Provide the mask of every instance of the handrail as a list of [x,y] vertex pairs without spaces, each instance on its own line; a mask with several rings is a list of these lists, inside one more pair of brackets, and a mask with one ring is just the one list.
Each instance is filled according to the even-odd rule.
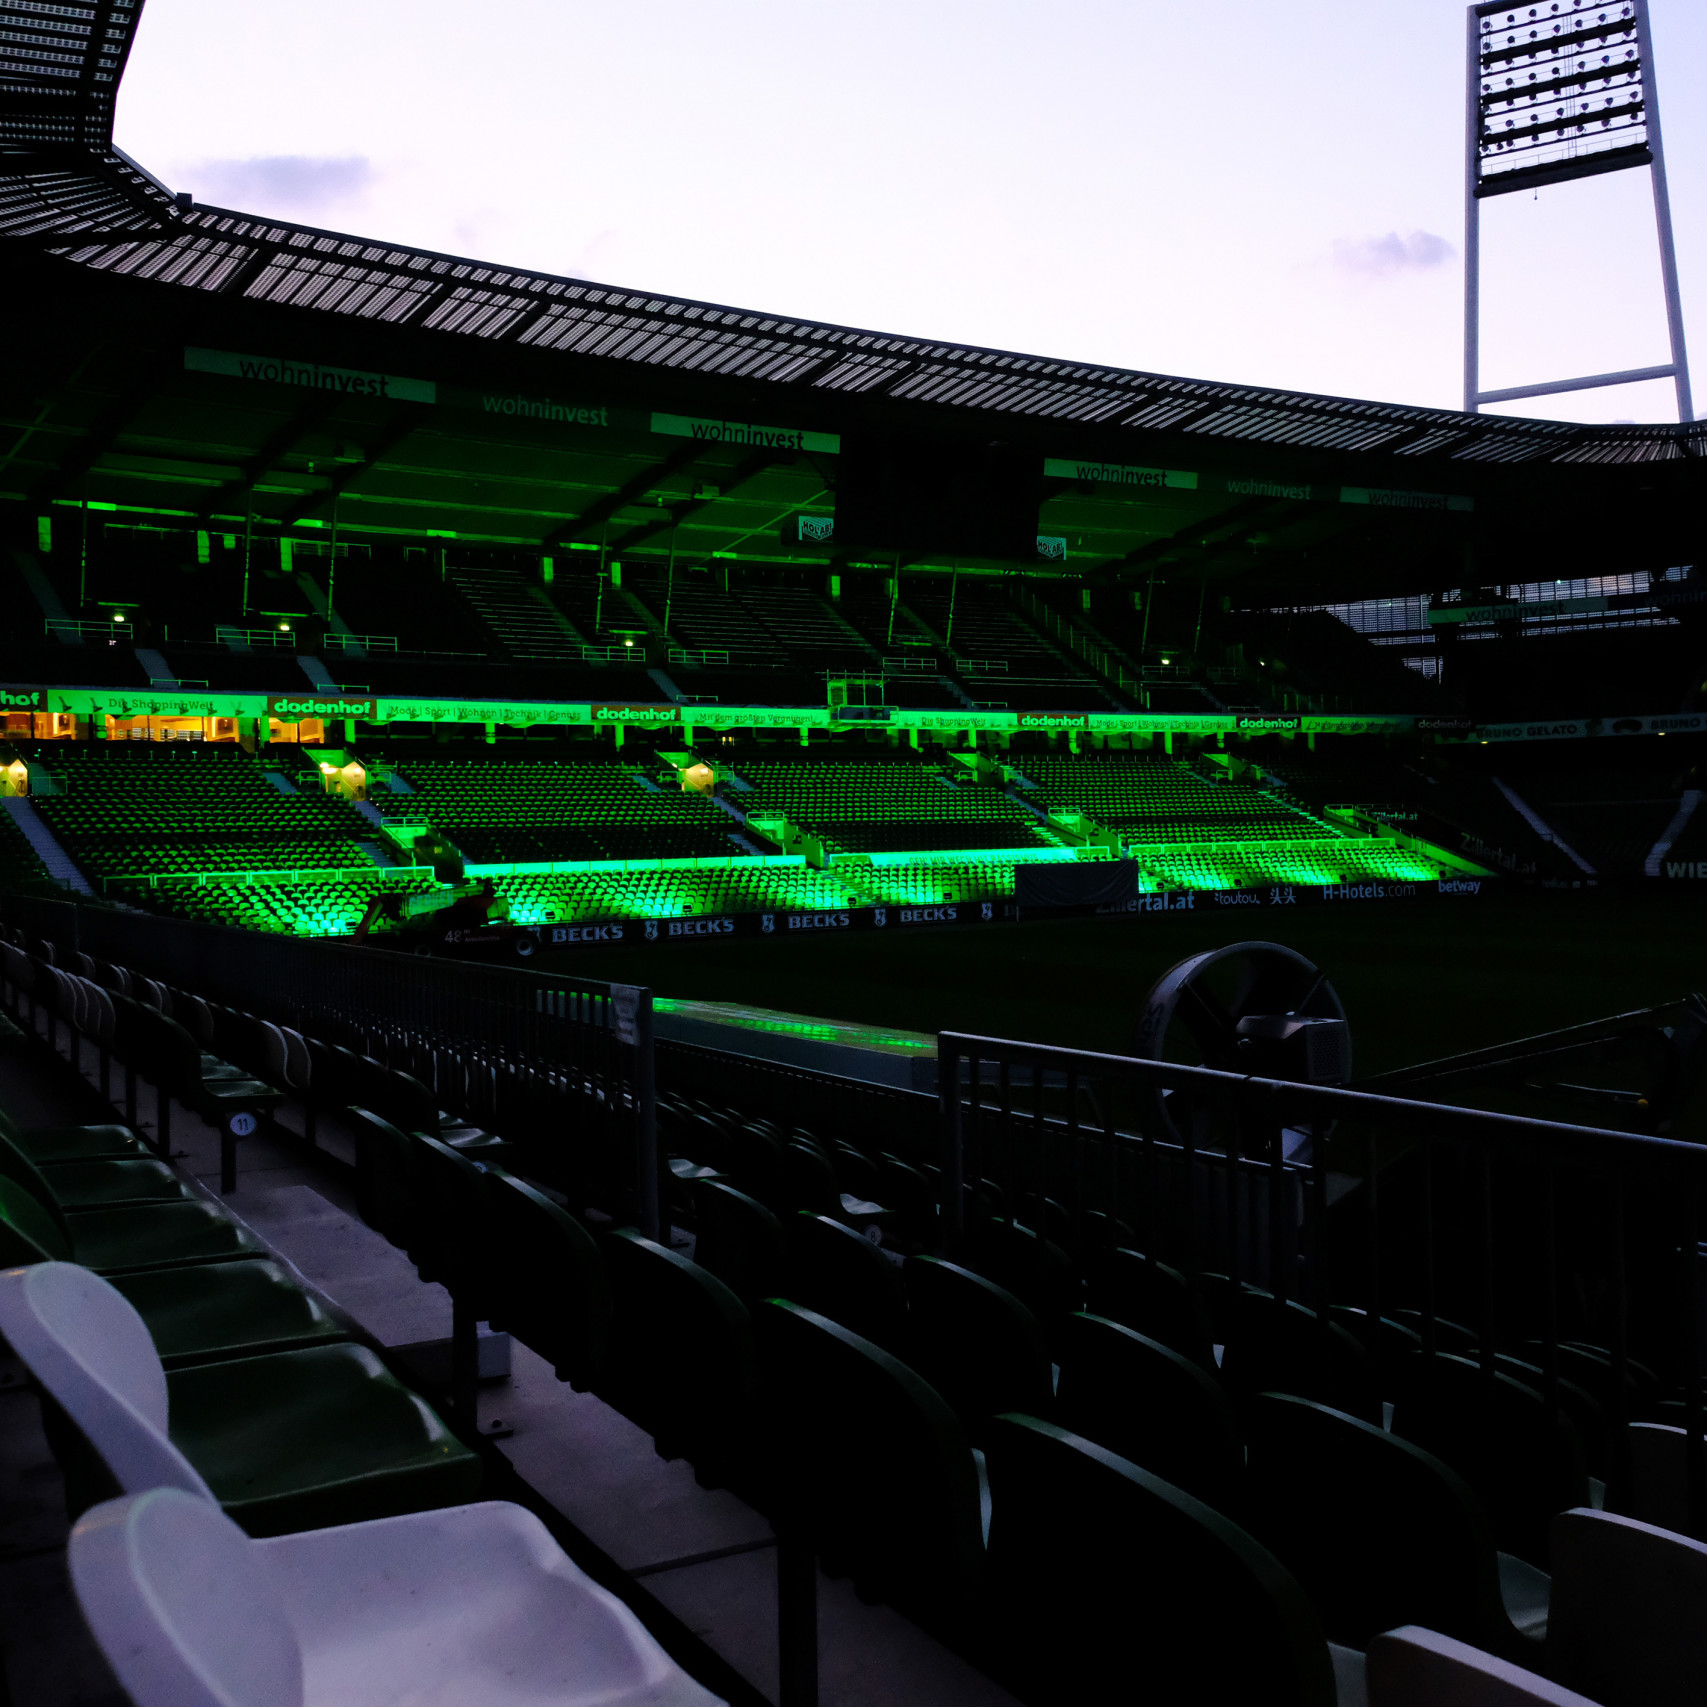
[[1010,1223],[1047,1228],[1084,1267],[1097,1237],[1119,1228],[1149,1264],[1170,1263],[1194,1287],[1201,1273],[1254,1285],[1277,1303],[1295,1299],[1320,1323],[1333,1311],[1362,1338],[1371,1369],[1379,1374],[1406,1330],[1379,1327],[1397,1311],[1411,1311],[1422,1354],[1439,1353],[1443,1321],[1467,1322],[1480,1337],[1474,1354],[1489,1385],[1513,1353],[1561,1428],[1561,1345],[1587,1340],[1605,1346],[1612,1479],[1628,1471],[1628,1373],[1635,1357],[1669,1375],[1684,1397],[1692,1528],[1707,1539],[1707,1442],[1703,1442],[1702,1201],[1707,1194],[1707,1144],[1353,1088],[947,1031],[938,1036],[939,1248],[951,1258],[965,1247],[973,1192],[995,1189]]

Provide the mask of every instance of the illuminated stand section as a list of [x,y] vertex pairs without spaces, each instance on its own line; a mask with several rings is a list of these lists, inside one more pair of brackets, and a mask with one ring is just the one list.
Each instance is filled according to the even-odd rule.
[[[1399,892],[1485,871],[1448,851],[1343,808],[1308,811],[1240,748],[1241,737],[1422,732],[1415,717],[888,711],[886,729],[840,709],[485,704],[322,697],[126,694],[44,689],[41,709],[8,716],[59,731],[16,768],[43,822],[101,891],[132,904],[249,928],[339,937],[372,925],[378,897],[398,896],[379,928],[406,927],[487,880],[501,918],[544,935],[607,920],[647,924],[647,938],[729,932],[742,920],[810,916],[834,923],[946,923],[1010,912],[1022,867],[1124,864],[1137,896],[1396,885]],[[559,737],[535,750],[524,740],[461,748],[386,738],[391,723],[555,728]],[[1020,733],[1049,738],[1048,751],[1004,751]]]
[[[1680,422],[1694,419],[1665,167],[1647,0],[1546,0],[1545,5],[1515,6],[1484,1],[1468,9],[1464,408],[1474,414],[1480,406],[1657,379],[1673,379]],[[1483,391],[1480,384],[1480,203],[1486,198],[1639,167],[1650,170],[1671,360],[1655,366]]]

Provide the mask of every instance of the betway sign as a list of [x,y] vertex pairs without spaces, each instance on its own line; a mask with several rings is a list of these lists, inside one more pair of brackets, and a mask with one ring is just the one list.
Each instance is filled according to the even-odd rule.
[[346,719],[377,720],[377,702],[373,697],[306,696],[268,696],[267,711],[270,716],[286,721],[306,719]]

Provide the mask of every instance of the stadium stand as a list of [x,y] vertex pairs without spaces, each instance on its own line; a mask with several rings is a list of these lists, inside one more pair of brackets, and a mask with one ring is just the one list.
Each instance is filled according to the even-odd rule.
[[504,759],[444,760],[410,755],[399,758],[396,774],[409,785],[408,812],[425,817],[451,837],[469,861],[488,864],[595,859],[729,857],[740,849],[731,842],[736,823],[698,792],[683,788],[674,770],[654,765],[647,770],[612,758],[604,762],[548,758],[518,763]]
[[827,848],[842,852],[917,851],[929,849],[1042,848],[1053,844],[1025,808],[993,787],[949,774],[936,765],[881,755],[852,762],[842,759],[780,761],[771,759],[738,760],[738,776],[752,788],[741,800],[747,814],[772,810],[783,813],[789,822],[820,837]]
[[[1314,1311],[1208,1272],[1186,1274],[1106,1241],[1121,1225],[1054,1201],[1047,1244],[1002,1212],[1003,1186],[982,1180],[963,1259],[930,1256],[932,1225],[868,1200],[929,1177],[897,1154],[666,1088],[657,1115],[681,1197],[678,1249],[609,1223],[590,1174],[535,1137],[474,1163],[490,1131],[446,1143],[354,1105],[424,1090],[402,1063],[456,1082],[453,1060],[397,1037],[399,1064],[339,1062],[329,1037],[297,1036],[305,1060],[341,1074],[324,1106],[358,1133],[366,1220],[414,1265],[643,1428],[659,1450],[787,1528],[866,1599],[888,1602],[1030,1704],[1110,1690],[1132,1669],[1133,1617],[1141,1619],[1144,1675],[1307,1705],[1361,1697],[1364,1649],[1385,1669],[1395,1640],[1507,1679],[1551,1675],[1607,1696],[1608,1676],[1642,1676],[1654,1690],[1696,1663],[1693,1625],[1655,1617],[1652,1582],[1695,1582],[1707,1548],[1611,1509],[1630,1497],[1616,1480],[1591,1510],[1579,1422],[1604,1429],[1603,1396],[1615,1353],[1591,1342],[1548,1343],[1572,1376],[1563,1415],[1549,1407],[1541,1365],[1502,1349],[1490,1390],[1472,1330],[1429,1318],[1462,1358],[1389,1318],[1369,1345]],[[0,1327],[80,1431],[58,1447],[74,1511],[102,1495],[89,1471],[103,1462],[129,1496],[164,1482],[261,1536],[408,1521],[423,1539],[464,1513],[479,1465],[360,1343],[351,1343],[216,1204],[188,1224],[182,1196],[140,1199],[141,1169],[159,1190],[173,1177],[122,1127],[29,1133],[0,1120],[0,1238],[17,1261],[0,1296]],[[85,956],[59,974],[23,938],[0,949],[6,1005],[50,1049],[43,1018],[106,1043],[147,1077],[162,1072],[161,1054],[104,1028],[138,991],[259,1067],[278,1028]],[[1676,1379],[1629,1358],[1631,1415],[1663,1415]],[[163,1375],[175,1421],[168,1441],[154,1390]],[[436,1538],[411,1569],[445,1555]],[[536,1308],[548,1273],[556,1307]]]
[[360,840],[373,830],[346,802],[327,797],[312,766],[304,773],[300,753],[264,761],[233,744],[184,742],[60,743],[33,764],[51,778],[55,793],[37,791],[36,809],[91,877],[190,875],[217,872],[272,872],[370,868],[377,862]]

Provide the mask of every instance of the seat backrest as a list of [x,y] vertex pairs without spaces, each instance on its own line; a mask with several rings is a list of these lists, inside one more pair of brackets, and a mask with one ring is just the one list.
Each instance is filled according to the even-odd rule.
[[1558,1680],[1607,1707],[1671,1707],[1701,1702],[1707,1667],[1707,1544],[1635,1520],[1581,1507],[1558,1515],[1552,1523],[1553,1582],[1546,1643],[1547,1669]]
[[1233,1405],[1217,1381],[1189,1357],[1118,1322],[1089,1313],[1077,1313],[1062,1323],[1056,1417],[1064,1426],[1187,1491],[1223,1513],[1231,1513],[1243,1494],[1244,1448]]
[[720,1180],[702,1179],[695,1182],[694,1201],[697,1214],[697,1235],[694,1260],[720,1279],[746,1302],[785,1290],[786,1255],[780,1217],[755,1198]]
[[1241,1286],[1228,1293],[1228,1335],[1221,1367],[1224,1382],[1237,1395],[1271,1392],[1290,1392],[1375,1423],[1382,1419],[1380,1398],[1365,1348],[1343,1325],[1293,1300],[1278,1300],[1269,1293]]
[[1688,1461],[1688,1436],[1685,1428],[1666,1423],[1639,1422],[1629,1425],[1627,1440],[1628,1480],[1622,1488],[1608,1491],[1608,1505],[1615,1505],[1619,1513],[1656,1526],[1687,1534],[1689,1526]]
[[813,1540],[828,1572],[850,1575],[859,1592],[907,1606],[943,1608],[970,1597],[982,1566],[982,1515],[976,1464],[964,1432],[944,1400],[915,1373],[879,1346],[815,1312],[782,1300],[766,1300],[755,1311],[767,1398],[777,1426],[775,1461],[783,1482],[782,1500]]
[[0,1177],[15,1182],[31,1194],[60,1229],[62,1236],[69,1242],[71,1235],[65,1215],[47,1177],[16,1141],[7,1134],[0,1133]]
[[487,1168],[485,1184],[494,1266],[490,1321],[493,1328],[509,1332],[553,1365],[558,1378],[583,1391],[602,1373],[608,1349],[613,1304],[604,1260],[592,1235],[573,1216],[534,1187],[495,1167]]
[[1595,1707],[1587,1698],[1519,1666],[1497,1658],[1464,1643],[1425,1628],[1405,1626],[1377,1635],[1367,1650],[1365,1670],[1369,1707],[1488,1707]]
[[1081,1306],[1081,1290],[1066,1252],[1052,1240],[1040,1238],[1029,1226],[997,1217],[977,1222],[970,1230],[965,1252],[958,1260],[1015,1295],[1033,1311],[1050,1334],[1060,1318]]
[[758,1362],[750,1313],[727,1286],[696,1264],[628,1227],[613,1232],[603,1245],[614,1308],[607,1387],[618,1407],[651,1433],[661,1457],[688,1457],[703,1480],[722,1475],[732,1459],[749,1450],[753,1411],[758,1394]]
[[11,1267],[53,1260],[68,1260],[74,1253],[63,1214],[55,1215],[26,1184],[0,1173],[0,1267]]
[[421,1188],[417,1176],[416,1154],[410,1138],[388,1121],[362,1107],[350,1107],[348,1113],[355,1139],[357,1208],[363,1220],[399,1249],[413,1250],[423,1237]]
[[1249,1405],[1248,1510],[1253,1531],[1278,1554],[1311,1595],[1333,1640],[1360,1647],[1381,1630],[1405,1623],[1421,1624],[1496,1652],[1520,1655],[1519,1638],[1503,1610],[1492,1533],[1477,1501],[1459,1477],[1420,1448],[1346,1414],[1295,1396],[1264,1393]]
[[898,1268],[877,1248],[848,1227],[827,1217],[798,1210],[783,1220],[790,1263],[789,1297],[898,1355],[904,1351],[907,1327],[906,1300]]
[[1022,1697],[1085,1702],[1133,1699],[1137,1690],[1156,1702],[1263,1702],[1269,1707],[1332,1707],[1336,1691],[1329,1649],[1304,1591],[1274,1556],[1242,1529],[1187,1494],[1099,1446],[1036,1418],[1010,1414],[996,1420],[986,1440],[992,1514],[985,1592],[990,1637]]
[[1049,1408],[1053,1396],[1050,1361],[1041,1326],[1031,1311],[1008,1291],[965,1267],[933,1257],[911,1256],[902,1267],[908,1306],[906,1361],[945,1398],[968,1430],[976,1436],[984,1419],[1004,1411],[1042,1412]]
[[214,1505],[173,1488],[158,1488],[100,1504],[83,1515],[69,1537],[69,1563],[74,1589],[90,1630],[134,1707],[300,1707],[303,1697],[301,1652],[291,1625],[247,1536]]
[[1489,1513],[1498,1547],[1546,1569],[1550,1523],[1558,1512],[1589,1503],[1586,1458],[1582,1438],[1566,1414],[1554,1416],[1539,1391],[1506,1373],[1496,1372],[1490,1381],[1476,1362],[1453,1354],[1399,1358],[1394,1365],[1404,1371],[1396,1386],[1392,1429],[1451,1465],[1473,1487]]
[[167,1438],[168,1406],[165,1374],[145,1324],[133,1306],[108,1282],[74,1263],[48,1262],[0,1273],[0,1331],[41,1386],[79,1430],[123,1491],[133,1493],[160,1486],[177,1487],[212,1501],[204,1480]]

